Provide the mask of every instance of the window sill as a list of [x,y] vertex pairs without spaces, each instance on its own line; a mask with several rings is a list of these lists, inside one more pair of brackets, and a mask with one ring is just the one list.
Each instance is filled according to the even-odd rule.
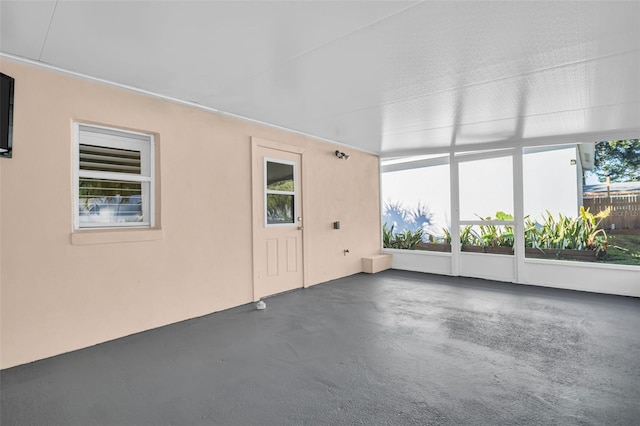
[[156,228],[117,229],[109,228],[111,229],[97,229],[77,230],[71,234],[71,245],[89,245],[134,242],[153,241],[163,239],[163,234],[162,229]]

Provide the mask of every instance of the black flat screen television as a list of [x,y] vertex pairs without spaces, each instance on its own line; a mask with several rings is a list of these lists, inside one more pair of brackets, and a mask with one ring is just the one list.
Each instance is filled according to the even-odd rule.
[[0,157],[11,158],[12,154],[13,140],[13,115],[14,93],[14,80],[13,78],[2,73],[0,73]]

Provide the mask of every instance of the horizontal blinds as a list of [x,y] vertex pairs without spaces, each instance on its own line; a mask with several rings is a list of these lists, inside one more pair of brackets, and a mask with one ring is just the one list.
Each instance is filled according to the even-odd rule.
[[79,160],[80,170],[100,171],[122,173],[137,174],[141,174],[141,155],[140,151],[80,144],[79,147]]

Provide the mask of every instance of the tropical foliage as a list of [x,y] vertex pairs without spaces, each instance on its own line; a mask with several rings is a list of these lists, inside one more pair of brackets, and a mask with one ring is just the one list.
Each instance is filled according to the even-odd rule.
[[388,229],[386,222],[383,226],[383,246],[386,248],[415,250],[418,245],[423,240],[424,232],[421,228],[413,231],[407,230],[406,229],[399,233],[394,233],[394,224]]
[[599,228],[601,221],[610,215],[610,207],[596,214],[595,215],[581,205],[579,217],[575,218],[566,217],[559,213],[556,219],[548,210],[542,218],[542,223],[533,222],[530,218],[525,218],[525,246],[540,249],[560,249],[593,250],[599,253],[605,251],[607,247],[607,236],[604,230]]
[[[479,232],[474,231],[470,225],[461,230],[461,244],[465,244],[478,245],[492,247],[513,247],[514,243],[514,229],[512,225],[478,225]],[[513,215],[498,211],[495,218],[489,217],[484,218],[480,217],[483,220],[490,221],[494,220],[505,221],[514,221]],[[465,239],[462,238],[464,233]]]
[[[548,210],[541,219],[542,223],[534,221],[528,217],[525,218],[525,247],[543,250],[547,249],[560,250],[564,249],[587,250],[593,250],[599,253],[605,252],[607,247],[607,236],[604,230],[600,228],[601,221],[610,214],[610,208],[595,214],[581,206],[578,217],[572,218],[559,214],[555,218]],[[515,238],[514,227],[509,225],[478,224],[480,225],[468,225],[461,228],[460,235],[460,244],[465,245],[492,247],[513,247]],[[411,230],[405,229],[399,233],[394,233],[394,224],[389,228],[385,222],[383,226],[383,240],[385,248],[397,248],[413,250],[425,239],[434,242],[433,236],[425,235],[422,228]],[[513,215],[498,211],[494,218],[490,217],[480,218],[484,221],[514,221]],[[441,241],[451,243],[451,231],[445,228]]]

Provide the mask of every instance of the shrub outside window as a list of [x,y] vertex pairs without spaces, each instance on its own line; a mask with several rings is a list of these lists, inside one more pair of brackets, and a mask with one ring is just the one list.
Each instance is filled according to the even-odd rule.
[[154,218],[153,139],[153,135],[124,131],[102,127],[76,124],[75,131],[75,221],[75,229],[114,227],[152,227]]

